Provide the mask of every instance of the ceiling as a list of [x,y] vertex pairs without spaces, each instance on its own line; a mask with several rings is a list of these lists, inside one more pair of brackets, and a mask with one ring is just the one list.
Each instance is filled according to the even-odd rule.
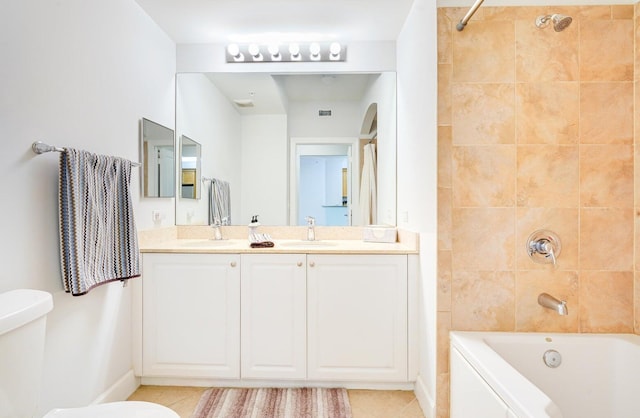
[[353,41],[373,41],[396,40],[409,12],[413,0],[135,0],[145,12],[177,43],[217,43],[263,41],[270,37],[275,37],[282,41],[323,41],[336,40],[346,43]]
[[377,78],[377,74],[282,74],[272,75],[268,73],[207,73],[206,75],[231,102],[235,100],[248,100],[252,102],[252,107],[241,107],[236,105],[236,110],[241,114],[286,114],[286,104],[290,102],[311,101],[327,102],[342,101],[358,101],[362,99],[372,78]]

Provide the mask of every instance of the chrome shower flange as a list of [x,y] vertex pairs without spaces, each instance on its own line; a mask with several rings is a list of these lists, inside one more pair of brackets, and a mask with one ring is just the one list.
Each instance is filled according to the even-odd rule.
[[552,264],[556,265],[559,256],[561,252],[561,243],[559,237],[553,231],[542,229],[535,231],[527,238],[526,249],[529,256],[534,262],[542,264]]

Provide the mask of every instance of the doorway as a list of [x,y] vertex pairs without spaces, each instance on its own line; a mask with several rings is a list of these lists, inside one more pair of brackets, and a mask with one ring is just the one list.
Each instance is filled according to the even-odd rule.
[[357,200],[356,192],[351,185],[358,182],[354,180],[353,159],[352,155],[357,146],[357,138],[340,139],[330,138],[324,139],[292,138],[291,159],[290,204],[290,225],[306,225],[306,217],[310,216],[315,218],[317,226],[349,226],[353,224],[352,212],[353,208],[353,202]]

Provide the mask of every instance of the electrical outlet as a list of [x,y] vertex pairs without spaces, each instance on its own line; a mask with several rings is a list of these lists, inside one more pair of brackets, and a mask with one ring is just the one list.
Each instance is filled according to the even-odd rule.
[[152,213],[152,219],[154,223],[158,223],[161,222],[164,217],[164,215],[162,211],[158,210],[153,210]]

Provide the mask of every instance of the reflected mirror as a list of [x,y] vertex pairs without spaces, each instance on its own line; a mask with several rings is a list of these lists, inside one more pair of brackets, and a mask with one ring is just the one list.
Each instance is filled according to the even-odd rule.
[[143,197],[158,197],[162,198],[175,196],[174,131],[164,126],[150,120],[143,118],[141,124],[141,151],[143,171],[142,180],[142,188]]
[[[213,179],[228,183],[230,192],[228,196],[231,218],[236,225],[246,225],[255,214],[263,225],[298,225],[308,216],[314,216],[320,225],[396,224],[396,76],[394,72],[377,73],[313,74],[228,73],[179,73],[176,80],[176,131],[178,135],[197,139],[201,146],[201,178]],[[211,202],[208,189],[199,184],[201,191],[200,200],[176,199],[176,225],[208,224],[208,209]],[[365,146],[373,143],[373,168],[365,164]],[[366,173],[376,173],[374,178]]]
[[201,145],[197,142],[184,135],[180,135],[180,170],[181,186],[180,197],[184,199],[199,199],[200,195],[201,183],[200,179],[201,177],[200,173]]

